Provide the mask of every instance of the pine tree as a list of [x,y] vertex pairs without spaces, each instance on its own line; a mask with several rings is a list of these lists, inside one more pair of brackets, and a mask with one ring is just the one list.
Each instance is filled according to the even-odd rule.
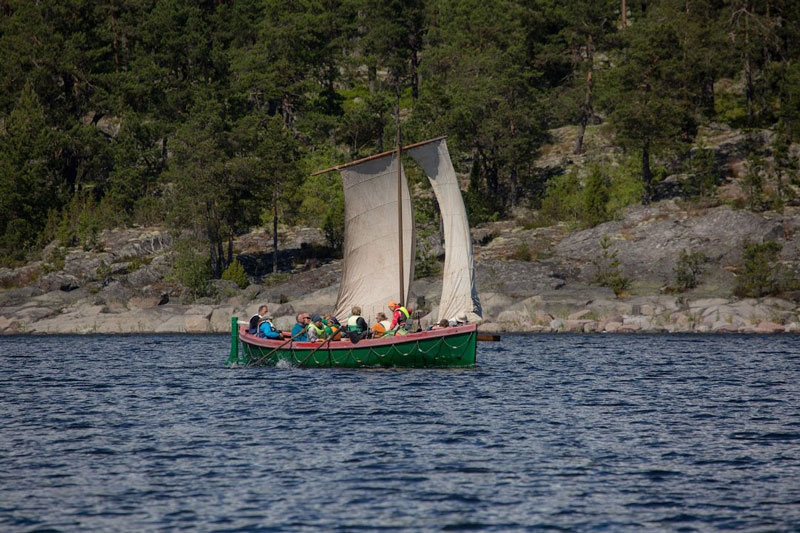
[[604,91],[603,100],[606,108],[610,110],[609,118],[619,143],[626,147],[640,152],[642,163],[642,181],[644,185],[644,202],[649,203],[654,195],[653,174],[651,168],[651,157],[676,146],[681,139],[681,133],[689,119],[690,106],[675,90],[681,83],[682,73],[680,55],[680,43],[673,24],[661,14],[655,14],[632,25],[625,33],[627,47],[619,59],[619,63],[604,76]]
[[0,231],[2,235],[2,256],[7,258],[22,259],[28,249],[34,244],[45,225],[49,208],[60,206],[65,199],[60,185],[57,170],[53,165],[54,151],[58,150],[56,135],[45,119],[45,111],[31,84],[26,84],[5,124],[5,132],[0,135]]

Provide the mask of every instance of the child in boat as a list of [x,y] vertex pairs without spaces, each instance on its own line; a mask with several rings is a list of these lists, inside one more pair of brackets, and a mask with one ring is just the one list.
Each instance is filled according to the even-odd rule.
[[385,313],[379,312],[376,316],[376,323],[371,327],[372,331],[372,337],[375,338],[381,337],[389,329],[390,323]]
[[336,317],[329,314],[325,314],[323,318],[323,322],[325,331],[326,338],[331,336],[333,341],[341,340],[341,325]]

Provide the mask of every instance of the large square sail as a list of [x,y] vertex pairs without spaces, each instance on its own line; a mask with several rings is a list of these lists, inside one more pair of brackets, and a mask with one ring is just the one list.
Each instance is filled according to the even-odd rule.
[[[384,157],[374,158],[340,169],[343,184],[345,205],[345,228],[342,278],[334,314],[342,321],[350,315],[352,305],[359,305],[366,320],[372,321],[378,311],[388,313],[387,302],[401,300],[406,305],[410,283],[414,276],[415,242],[412,206],[407,181],[400,162],[395,152]],[[400,269],[399,256],[397,188],[398,166],[401,165],[403,237],[403,280],[404,294],[399,294]]]

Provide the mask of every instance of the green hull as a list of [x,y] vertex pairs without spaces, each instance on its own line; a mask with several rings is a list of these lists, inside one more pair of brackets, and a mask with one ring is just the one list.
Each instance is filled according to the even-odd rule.
[[388,338],[363,340],[355,345],[348,340],[320,343],[273,341],[257,338],[240,331],[238,336],[243,348],[237,358],[240,365],[253,366],[274,366],[283,361],[293,366],[308,367],[340,367],[344,368],[387,367],[425,368],[438,367],[469,367],[475,365],[476,357],[477,325],[469,325]]

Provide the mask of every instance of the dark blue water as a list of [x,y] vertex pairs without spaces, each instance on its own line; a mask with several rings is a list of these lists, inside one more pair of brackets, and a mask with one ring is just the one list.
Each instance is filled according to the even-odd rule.
[[505,336],[501,343],[480,343],[477,369],[453,370],[225,369],[228,336],[0,337],[0,531],[125,531],[189,529],[203,531],[278,530],[356,531],[372,530],[755,531],[799,531],[800,517],[800,338],[789,336]]

